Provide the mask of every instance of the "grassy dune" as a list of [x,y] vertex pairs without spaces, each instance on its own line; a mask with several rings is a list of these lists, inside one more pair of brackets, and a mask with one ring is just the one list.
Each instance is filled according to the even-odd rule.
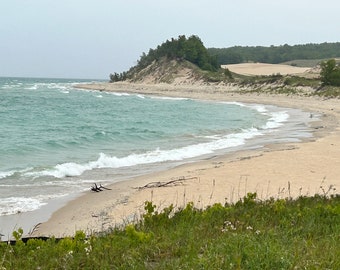
[[317,195],[313,197],[301,197],[295,200],[286,199],[259,201],[252,192],[233,205],[214,205],[204,210],[196,209],[190,202],[184,209],[174,212],[172,206],[159,213],[151,202],[146,202],[145,207],[146,211],[141,222],[121,228],[114,228],[108,232],[86,238],[84,232],[77,232],[76,237],[57,240],[52,238],[45,241],[36,239],[29,240],[25,243],[21,239],[20,230],[13,234],[17,239],[16,245],[0,244],[0,269],[340,269],[340,196]]

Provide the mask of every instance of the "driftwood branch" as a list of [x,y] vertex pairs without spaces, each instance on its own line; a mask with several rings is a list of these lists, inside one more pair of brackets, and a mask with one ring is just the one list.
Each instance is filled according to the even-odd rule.
[[95,182],[94,184],[91,188],[91,191],[98,192],[105,190],[112,190],[109,188],[103,187],[100,183],[99,187]]
[[184,177],[179,177],[181,178],[170,180],[172,181],[163,182],[157,181],[159,182],[152,182],[145,185],[141,187],[137,187],[136,189],[143,190],[141,189],[151,188],[155,188],[164,187],[173,186],[182,185],[184,181],[192,179],[197,179],[197,177],[192,177],[188,178]]

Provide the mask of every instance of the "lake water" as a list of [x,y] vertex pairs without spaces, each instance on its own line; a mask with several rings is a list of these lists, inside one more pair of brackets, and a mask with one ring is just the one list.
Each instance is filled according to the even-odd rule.
[[139,95],[80,90],[73,87],[76,83],[87,83],[83,80],[20,78],[0,78],[0,216],[9,215],[36,210],[56,198],[60,198],[89,189],[93,183],[107,184],[128,179],[133,176],[201,158],[240,149],[244,146],[258,147],[262,144],[273,142],[294,141],[311,135],[307,127],[309,114],[296,110],[253,104],[200,101],[189,99],[156,97]]

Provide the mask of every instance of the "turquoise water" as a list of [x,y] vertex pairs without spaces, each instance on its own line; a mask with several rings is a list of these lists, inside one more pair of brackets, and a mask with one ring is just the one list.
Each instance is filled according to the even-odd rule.
[[248,141],[280,129],[290,117],[286,110],[271,109],[261,105],[246,105],[238,103],[221,103],[186,99],[164,98],[136,95],[81,90],[73,88],[74,84],[87,82],[83,80],[74,80],[11,78],[0,78],[0,215],[5,215],[34,210],[47,203],[50,199],[67,195],[87,189],[95,182],[106,184],[154,169],[160,164],[167,164],[186,161],[244,145]]

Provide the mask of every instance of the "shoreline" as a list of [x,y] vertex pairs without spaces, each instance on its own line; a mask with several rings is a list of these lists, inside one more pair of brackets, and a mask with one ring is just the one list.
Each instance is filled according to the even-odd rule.
[[[340,151],[335,149],[337,141],[340,137],[338,128],[340,116],[340,111],[335,111],[336,100],[324,100],[313,98],[290,97],[262,95],[242,95],[234,93],[229,87],[209,86],[196,86],[150,85],[119,83],[115,84],[105,83],[94,85],[78,85],[81,89],[121,92],[171,97],[182,97],[206,100],[232,101],[281,106],[279,107],[297,108],[322,115],[319,121],[311,123],[314,137],[310,140],[295,143],[268,145],[260,149],[250,149],[219,155],[213,158],[182,165],[165,171],[157,172],[110,185],[111,191],[105,191],[98,193],[84,193],[53,213],[50,219],[36,227],[31,236],[52,236],[60,237],[73,235],[77,230],[82,230],[89,234],[102,231],[119,224],[124,224],[138,220],[142,213],[145,201],[152,201],[160,210],[172,204],[176,207],[182,207],[189,202],[193,202],[196,207],[205,207],[217,202],[224,204],[227,198],[229,202],[234,202],[246,195],[247,192],[257,192],[259,199],[267,199],[271,197],[296,197],[300,195],[312,195],[321,191],[320,186],[324,185],[324,189],[331,185],[338,186],[340,182],[337,178],[332,181],[340,172],[335,167],[340,167],[333,163],[326,166],[327,156],[334,151],[330,158],[334,160],[340,165],[336,157]],[[166,183],[164,187],[150,187],[146,185],[156,182]],[[330,172],[329,166],[333,167],[335,172],[328,176],[323,174]],[[295,162],[291,164],[292,156],[304,164]],[[306,160],[306,156],[311,158],[312,154],[317,160]],[[323,158],[324,162],[319,161]]]

